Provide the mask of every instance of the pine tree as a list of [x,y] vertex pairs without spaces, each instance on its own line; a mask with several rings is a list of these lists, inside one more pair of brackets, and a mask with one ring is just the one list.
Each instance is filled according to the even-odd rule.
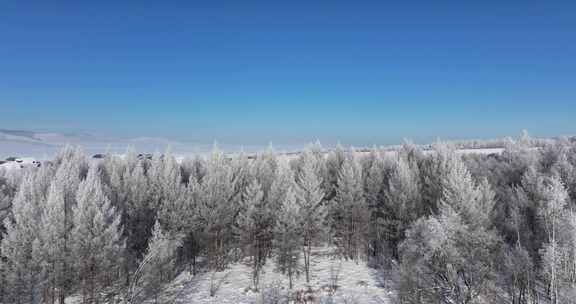
[[123,224],[128,256],[127,267],[131,269],[137,266],[137,262],[142,256],[146,250],[148,241],[151,236],[151,232],[153,227],[156,215],[156,211],[150,188],[150,181],[145,174],[144,164],[139,162],[132,168],[126,167],[127,172],[124,175],[126,179],[125,184],[126,198]]
[[339,248],[344,257],[355,260],[359,259],[365,243],[369,220],[369,210],[364,198],[364,194],[362,184],[362,173],[360,167],[352,157],[346,157],[342,165],[341,171],[338,175],[336,192],[333,203],[331,207],[331,223],[336,244]]
[[[251,168],[251,176],[260,184],[263,194],[263,206],[265,206],[267,210],[278,210],[280,207],[286,190],[283,184],[288,177],[282,177],[288,173],[283,171],[286,169],[283,164],[280,164],[271,145],[265,153],[258,155]],[[260,239],[264,242],[261,245],[266,256],[270,256],[273,248],[271,232],[275,224],[276,218],[275,212],[268,212],[266,220],[269,230],[269,237]]]
[[129,285],[130,279],[129,274],[134,270],[145,251],[156,216],[156,210],[151,208],[153,201],[150,188],[150,182],[145,173],[145,169],[147,160],[140,159],[132,147],[128,147],[123,157],[111,155],[107,155],[102,164],[102,187],[105,195],[110,201],[111,206],[115,208],[115,213],[119,215],[121,219],[122,230],[126,245],[123,258],[121,259],[123,263],[123,273],[126,277],[125,285]]
[[164,155],[156,155],[152,161],[152,163],[148,173],[151,181],[150,185],[151,192],[154,199],[154,205],[158,210],[164,202],[178,200],[182,191],[182,179],[180,167],[176,160],[172,154],[170,148],[168,148]]
[[221,270],[225,268],[230,261],[230,252],[232,248],[233,235],[232,229],[238,208],[238,201],[240,194],[236,185],[236,177],[235,172],[230,164],[221,152],[215,150],[207,164],[206,174],[201,181],[191,177],[189,184],[190,196],[196,209],[198,226],[205,238],[207,248],[207,256],[209,269],[214,270]]
[[40,236],[42,247],[43,260],[47,275],[48,283],[46,294],[49,302],[53,303],[57,300],[59,304],[64,304],[64,300],[67,295],[69,286],[69,280],[72,275],[70,268],[71,264],[69,251],[70,247],[68,243],[70,223],[66,213],[65,192],[62,185],[54,181],[50,187],[47,200],[41,221],[41,232]]
[[90,169],[87,178],[81,182],[77,194],[77,204],[74,209],[74,226],[72,232],[73,253],[82,288],[84,303],[99,303],[99,296],[97,292],[108,286],[116,279],[115,274],[119,268],[123,254],[124,245],[121,237],[120,218],[117,214],[115,209],[103,192],[99,169],[95,164]]
[[288,162],[280,162],[279,160],[277,169],[266,198],[272,210],[277,210],[281,209],[281,208],[289,189],[293,186],[294,181],[294,177],[293,172],[289,166]]
[[338,180],[341,173],[342,167],[344,163],[348,157],[347,153],[348,154],[353,156],[354,151],[345,152],[343,147],[339,143],[335,150],[330,153],[327,158],[326,161],[323,179],[324,183],[323,188],[326,194],[326,200],[332,200],[336,196],[337,192],[338,184]]
[[268,254],[268,244],[272,241],[273,225],[272,211],[269,207],[268,202],[264,200],[264,194],[258,181],[254,180],[248,187],[240,206],[240,210],[236,220],[240,244],[245,256],[250,257],[252,268],[252,281],[254,290],[258,290],[260,274],[263,266],[265,265]]
[[405,231],[413,221],[423,215],[421,200],[420,177],[415,163],[409,161],[407,155],[399,155],[393,163],[393,168],[390,175],[386,189],[384,191],[383,217],[382,226],[387,242],[387,246],[390,250],[390,257],[398,259],[398,246],[404,238]]
[[264,194],[264,199],[267,200],[273,184],[276,178],[279,173],[280,167],[278,160],[272,147],[269,147],[266,153],[258,154],[251,167],[250,177],[251,176],[256,179],[261,186],[262,190]]
[[429,218],[422,218],[414,223],[401,247],[402,264],[410,279],[401,292],[401,297],[411,298],[410,301],[425,302],[462,303],[475,303],[480,298],[489,298],[493,295],[492,286],[495,277],[494,256],[498,249],[499,239],[490,226],[490,222],[486,220],[493,207],[493,196],[488,189],[482,189],[483,185],[476,185],[460,158],[454,157],[447,164],[448,171],[442,182],[443,186],[442,198],[439,204],[439,213]]
[[304,152],[300,169],[297,175],[295,191],[296,199],[300,213],[300,219],[303,231],[302,234],[302,246],[304,262],[304,268],[306,276],[306,282],[310,283],[310,262],[312,247],[324,229],[327,211],[323,204],[324,194],[321,188],[322,182],[317,173],[317,167],[318,163],[312,152]]
[[420,167],[421,174],[423,213],[429,215],[438,212],[438,202],[442,199],[443,191],[443,183],[449,173],[450,169],[449,167],[458,156],[455,151],[455,147],[449,143],[437,142],[432,145],[433,151],[431,155],[424,160]]
[[[74,284],[74,268],[73,270],[74,259],[71,255],[72,250],[71,237],[71,231],[73,227],[73,209],[76,204],[76,193],[81,179],[85,178],[88,168],[88,162],[84,153],[80,147],[76,146],[74,147],[65,147],[56,158],[56,162],[58,166],[50,188],[47,205],[45,215],[42,223],[45,234],[42,244],[53,269],[48,271],[54,275],[53,280],[54,286],[53,291],[57,291],[57,299],[59,303],[63,304]],[[53,240],[54,244],[50,244]]]
[[40,294],[42,279],[41,253],[39,249],[40,227],[40,222],[46,199],[46,194],[43,190],[48,181],[48,169],[43,168],[36,172],[28,172],[23,178],[18,191],[13,201],[12,216],[5,220],[6,232],[3,238],[0,249],[3,270],[6,274],[5,281],[7,294],[6,298],[9,302],[18,303],[37,303],[42,300]]
[[368,156],[362,160],[363,185],[365,200],[369,208],[370,214],[368,237],[368,253],[371,263],[375,263],[381,265],[385,262],[384,258],[384,254],[386,247],[385,229],[383,229],[384,209],[382,205],[384,200],[384,186],[386,182],[386,174],[387,168],[382,160],[376,150],[372,150]]
[[[2,235],[5,233],[4,220],[9,215],[12,207],[12,201],[15,195],[17,190],[17,186],[23,182],[21,180],[13,181],[9,180],[9,177],[5,170],[0,169],[0,242],[2,239]],[[15,174],[11,174],[12,176]],[[1,296],[1,290],[0,293]]]
[[182,244],[182,236],[177,234],[174,235],[164,232],[159,222],[156,222],[153,229],[152,234],[146,253],[143,258],[133,276],[133,280],[129,289],[127,296],[129,303],[140,303],[145,298],[152,296],[155,298],[155,302],[158,303],[158,296],[162,289],[163,284],[172,280],[175,274],[176,251]]
[[301,213],[295,197],[294,191],[290,187],[283,201],[279,214],[274,232],[274,240],[276,251],[276,267],[279,271],[288,276],[289,282],[289,288],[292,289],[294,278],[298,276],[301,270],[300,259],[301,241],[303,232],[300,219]]

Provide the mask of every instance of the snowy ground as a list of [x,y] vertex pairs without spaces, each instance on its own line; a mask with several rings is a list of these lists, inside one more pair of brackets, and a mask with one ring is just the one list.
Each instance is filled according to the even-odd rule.
[[[326,300],[330,297],[333,278],[338,274],[337,289],[332,294],[334,302],[323,302],[327,303],[389,303],[390,294],[381,282],[382,276],[374,269],[368,268],[362,260],[358,264],[352,261],[345,261],[334,257],[329,248],[319,248],[314,251],[311,266],[311,280],[310,285],[306,285],[304,273],[296,279],[292,293],[313,296],[316,301]],[[232,265],[227,271],[212,273],[202,273],[192,277],[185,271],[171,283],[160,298],[160,303],[167,303],[182,304],[187,303],[210,304],[221,304],[262,303],[262,293],[251,291],[250,267],[240,263]],[[288,281],[287,277],[275,271],[271,260],[266,265],[261,281],[261,290],[273,291],[272,286],[276,286],[276,290],[283,294],[288,293]],[[210,285],[220,284],[215,296],[210,297]],[[306,293],[307,289],[312,292]]]

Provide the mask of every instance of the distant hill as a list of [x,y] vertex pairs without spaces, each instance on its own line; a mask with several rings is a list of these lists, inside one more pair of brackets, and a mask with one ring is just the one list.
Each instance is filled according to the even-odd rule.
[[[189,142],[185,142],[156,137],[120,138],[115,138],[99,136],[87,133],[77,132],[41,132],[22,130],[0,129],[0,160],[10,156],[25,157],[32,157],[38,159],[42,159],[51,158],[60,149],[66,144],[79,145],[89,154],[115,153],[120,154],[125,152],[128,146],[132,146],[136,150],[141,153],[148,153],[163,152],[167,147],[171,147],[173,153],[180,155],[189,155],[199,153],[205,153],[212,150],[212,143]],[[220,147],[227,151],[240,151],[241,147],[232,145],[220,145]],[[250,150],[262,150],[266,147],[255,147]]]
[[10,156],[28,156],[41,157],[44,155],[51,155],[63,145],[67,143],[74,144],[82,144],[88,142],[88,136],[84,135],[80,136],[72,134],[65,134],[54,132],[39,132],[24,130],[20,130],[0,129],[0,158],[4,158]]
[[12,130],[0,129],[0,133],[2,134],[15,136],[18,137],[26,137],[32,139],[37,139],[33,136],[37,133],[31,131],[19,130]]

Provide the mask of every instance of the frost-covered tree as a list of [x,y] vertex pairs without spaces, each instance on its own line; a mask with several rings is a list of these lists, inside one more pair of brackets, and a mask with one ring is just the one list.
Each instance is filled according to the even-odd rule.
[[234,192],[237,196],[238,201],[242,199],[246,189],[247,189],[251,182],[253,178],[251,175],[251,163],[244,151],[239,154],[231,159],[229,164],[231,167],[232,173],[232,177],[234,181],[233,186]]
[[325,223],[327,210],[323,204],[324,194],[323,190],[321,189],[322,181],[317,172],[317,159],[312,152],[308,151],[302,155],[301,166],[296,176],[295,191],[296,200],[300,214],[300,219],[302,227],[302,245],[304,264],[304,269],[306,276],[306,282],[310,283],[310,262],[312,247],[318,239],[325,227]]
[[88,162],[86,156],[79,146],[66,146],[56,158],[57,169],[51,184],[44,214],[42,221],[43,230],[42,245],[44,249],[45,259],[50,264],[52,269],[47,271],[51,276],[52,286],[59,303],[63,304],[74,283],[74,257],[72,256],[71,231],[73,227],[73,209],[76,204],[76,194],[80,181],[85,178],[88,168]]
[[11,177],[15,175],[19,175],[21,174],[8,173],[6,170],[0,169],[0,241],[2,240],[2,236],[5,231],[5,228],[3,223],[5,218],[9,215],[12,205],[12,201],[16,193],[18,186],[21,182],[20,180],[14,182]]
[[182,188],[172,198],[163,200],[161,205],[157,211],[157,218],[161,223],[163,227],[166,231],[183,233],[191,229],[193,224],[194,206],[188,198],[186,191],[186,189]]
[[168,148],[163,155],[155,155],[148,171],[148,175],[150,179],[150,189],[155,208],[160,208],[164,202],[177,200],[181,194],[182,190],[182,180],[180,167],[176,160],[172,154],[170,148]]
[[120,217],[103,192],[98,165],[92,165],[87,177],[79,186],[76,199],[77,203],[73,211],[74,217],[74,224],[72,232],[72,238],[73,254],[80,280],[84,303],[99,303],[100,291],[116,280],[117,271],[120,267],[123,254],[124,244],[121,236]]
[[437,142],[432,145],[432,151],[430,156],[424,159],[424,160],[420,166],[422,192],[423,214],[432,214],[438,211],[438,203],[441,199],[443,194],[443,183],[450,170],[449,168],[450,164],[455,157],[457,157],[454,146],[452,144],[443,142]]
[[384,190],[384,198],[382,206],[383,212],[382,221],[380,222],[382,230],[385,234],[386,246],[390,251],[390,257],[398,259],[398,246],[403,239],[406,230],[412,222],[424,214],[421,202],[421,192],[419,171],[415,162],[409,160],[407,155],[399,154],[393,162],[392,169],[389,177],[387,186]]
[[273,211],[269,206],[268,201],[264,200],[264,193],[258,181],[254,180],[248,187],[244,196],[240,204],[239,213],[236,220],[239,238],[239,244],[245,256],[249,257],[252,268],[252,282],[254,290],[258,290],[260,274],[269,254],[268,245],[271,241],[273,236],[274,221],[272,215]]
[[149,186],[151,182],[145,174],[144,164],[139,160],[133,167],[126,166],[124,175],[125,179],[123,183],[122,191],[125,191],[125,200],[123,214],[123,228],[126,239],[127,257],[127,267],[131,269],[136,266],[138,261],[147,248],[147,242],[150,237],[156,216],[156,210]]
[[41,229],[40,237],[42,248],[42,258],[47,276],[47,287],[46,294],[51,303],[57,302],[63,304],[70,291],[70,280],[74,277],[71,269],[72,265],[70,239],[70,235],[71,219],[67,218],[68,214],[66,211],[65,192],[62,185],[56,181],[51,184],[41,221]]
[[[263,195],[263,201],[266,209],[273,211],[279,209],[286,191],[287,185],[291,180],[289,168],[285,167],[284,163],[280,163],[271,145],[264,153],[257,155],[250,167],[250,175],[253,180],[257,181],[261,188]],[[273,248],[272,237],[262,239],[263,242],[262,247],[269,257]],[[268,212],[267,219],[267,225],[269,229],[273,229],[277,215],[275,212]]]
[[489,218],[494,203],[493,194],[485,183],[476,184],[460,158],[454,157],[447,164],[448,172],[442,182],[443,188],[438,214],[428,218],[424,217],[416,221],[407,234],[406,240],[402,243],[400,251],[403,270],[406,275],[400,293],[400,299],[404,302],[427,303],[431,302],[446,303],[477,303],[482,299],[490,299],[493,294],[493,284],[495,277],[494,255],[498,250],[499,242],[498,237],[491,228]]
[[272,210],[278,210],[281,208],[285,198],[289,190],[293,185],[294,181],[294,177],[293,172],[289,166],[288,162],[279,162],[276,171],[276,173],[271,184],[268,193],[265,192],[266,198]]
[[39,303],[42,299],[40,293],[42,285],[42,272],[40,240],[41,227],[40,222],[46,200],[46,188],[49,183],[49,178],[52,172],[47,168],[43,168],[35,172],[27,172],[24,176],[14,199],[11,216],[5,220],[6,230],[0,248],[2,269],[5,274],[3,285],[8,293],[5,297],[7,302],[18,303]]
[[174,278],[175,272],[176,253],[182,242],[182,236],[178,234],[172,234],[164,232],[159,222],[155,222],[152,234],[146,253],[140,262],[138,267],[133,275],[133,279],[128,290],[127,298],[129,303],[140,303],[147,297],[153,296],[157,304],[158,298],[164,284],[168,282]]
[[127,149],[125,157],[127,159],[125,160],[118,156],[112,155],[107,155],[100,165],[102,166],[101,175],[102,185],[104,193],[109,199],[112,205],[120,210],[125,210],[126,194],[125,188],[126,178],[125,174],[129,171],[127,167],[129,160],[127,160],[132,158],[133,151]]
[[[479,142],[450,144],[436,143],[425,153],[409,143],[394,151],[374,149],[367,154],[344,151],[341,147],[327,154],[318,143],[295,157],[276,156],[272,150],[256,155],[226,155],[216,150],[209,158],[197,157],[179,162],[168,152],[150,158],[129,149],[123,157],[108,155],[103,159],[88,160],[79,147],[67,146],[51,161],[43,163],[42,167],[0,172],[0,216],[6,224],[0,227],[0,303],[62,303],[67,294],[84,292],[88,303],[93,294],[107,292],[107,285],[126,274],[125,285],[138,294],[131,303],[141,302],[159,293],[163,284],[173,278],[174,270],[194,265],[218,272],[243,255],[252,263],[255,288],[264,260],[273,259],[278,269],[291,279],[304,270],[310,280],[310,257],[313,246],[335,244],[346,257],[358,258],[365,244],[371,266],[384,267],[392,278],[398,277],[398,294],[402,303],[456,303],[503,302],[525,304],[546,298],[545,302],[572,303],[576,297],[576,217],[574,212],[576,187],[576,143],[574,139],[538,140],[525,137],[507,141],[503,153],[461,155],[454,148],[490,144]],[[126,240],[125,256],[116,255],[120,240]],[[499,298],[494,297],[493,290],[500,291]]]
[[532,139],[528,136],[527,132],[523,132],[522,136],[517,139],[507,139],[504,150],[500,156],[500,161],[499,174],[503,180],[503,183],[506,183],[510,185],[520,184],[523,177],[529,168],[535,165],[538,161],[539,152],[532,147]]
[[568,148],[566,148],[561,150],[560,154],[557,159],[555,163],[552,165],[551,170],[552,174],[559,177],[562,181],[567,191],[572,202],[576,202],[576,167],[570,162]]
[[343,256],[354,260],[358,260],[364,251],[365,243],[369,222],[369,210],[365,200],[362,184],[362,175],[361,168],[353,157],[346,157],[338,174],[336,193],[330,209],[330,219],[336,245],[340,250]]
[[199,229],[205,239],[207,259],[211,270],[222,270],[230,261],[231,257],[230,252],[233,247],[233,233],[232,229],[238,208],[238,201],[240,194],[236,185],[236,177],[235,172],[232,167],[223,154],[216,149],[212,154],[206,165],[206,174],[201,181],[192,176],[189,183],[190,197],[196,209],[196,218]]
[[300,215],[301,217],[301,211],[296,201],[295,195],[291,187],[289,189],[282,204],[276,224],[274,232],[274,237],[275,251],[276,255],[275,260],[276,268],[288,277],[289,281],[289,288],[292,289],[294,278],[300,274],[301,270],[300,257],[301,249],[302,229]]
[[334,151],[330,152],[325,162],[325,167],[323,179],[324,183],[323,188],[326,194],[325,200],[332,200],[336,196],[336,192],[338,187],[338,179],[341,173],[342,167],[345,161],[349,156],[347,153],[353,157],[354,151],[350,151],[346,152],[342,146],[339,143]]
[[[513,304],[530,303],[535,297],[536,270],[534,257],[531,251],[532,244],[535,240],[533,229],[539,229],[530,223],[531,206],[526,191],[520,186],[514,186],[508,190],[506,205],[508,215],[504,214],[493,219],[494,223],[506,229],[502,235],[503,240],[506,244],[502,247],[500,269],[501,279],[504,285],[504,289],[508,294]],[[494,212],[502,212],[503,208],[496,208]],[[503,220],[505,223],[498,223]]]
[[574,280],[576,273],[573,253],[574,249],[575,231],[573,225],[576,220],[570,211],[566,209],[568,202],[568,194],[561,181],[558,177],[551,177],[543,190],[543,197],[538,214],[544,225],[546,234],[546,242],[540,252],[542,260],[542,270],[544,277],[549,284],[548,291],[551,303],[563,303],[562,298],[561,291],[565,284],[571,281],[570,287],[575,288]]
[[267,198],[273,183],[280,170],[278,160],[272,146],[271,146],[263,153],[257,155],[252,166],[250,175],[257,179],[261,186],[264,193],[264,197]]
[[508,294],[510,300],[512,304],[529,303],[535,298],[533,295],[533,286],[535,274],[533,262],[528,251],[528,250],[519,243],[512,245],[505,245],[501,259],[500,269],[505,289]]
[[385,215],[383,206],[385,186],[389,169],[387,163],[382,160],[376,150],[372,150],[368,156],[362,159],[363,185],[365,200],[369,208],[370,214],[368,237],[368,253],[371,263],[383,264],[384,260],[384,252],[387,247],[386,245],[385,232],[383,228],[383,220]]

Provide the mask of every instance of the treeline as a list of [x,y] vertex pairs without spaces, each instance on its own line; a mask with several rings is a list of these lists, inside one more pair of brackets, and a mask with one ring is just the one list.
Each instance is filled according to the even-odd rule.
[[164,285],[181,272],[219,271],[240,260],[249,261],[251,267],[252,289],[259,290],[262,267],[273,262],[277,271],[287,275],[290,289],[294,278],[300,275],[310,281],[310,259],[313,247],[323,245],[334,246],[342,258],[365,262],[382,270],[397,303],[576,303],[576,215],[572,212],[576,199],[576,144],[562,138],[535,150],[529,137],[509,141],[501,154],[459,154],[451,143],[435,143],[432,153],[425,153],[416,146],[407,144],[395,153],[375,150],[363,155],[339,148],[326,154],[317,143],[294,158],[280,157],[270,150],[252,158],[242,155],[230,158],[215,149],[210,156],[176,161],[169,151],[152,159],[141,158],[131,149],[123,157],[108,156],[101,160],[91,160],[77,147],[65,147],[53,161],[38,168],[0,172],[0,216],[3,221],[0,251],[0,303],[64,303],[65,298],[73,294],[80,294],[84,303],[101,303],[113,300],[136,303],[157,297]]

